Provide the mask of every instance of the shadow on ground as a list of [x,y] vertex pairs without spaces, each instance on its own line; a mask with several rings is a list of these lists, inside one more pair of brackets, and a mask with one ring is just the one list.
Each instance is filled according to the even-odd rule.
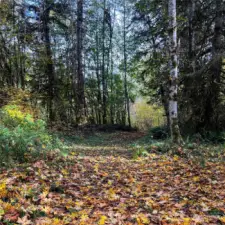
[[125,132],[105,133],[101,132],[99,133],[95,133],[89,136],[71,137],[70,138],[74,139],[70,151],[73,152],[78,155],[85,156],[111,156],[118,157],[131,158],[133,154],[132,148],[129,146],[136,141],[137,141],[145,136],[145,134],[141,132]]

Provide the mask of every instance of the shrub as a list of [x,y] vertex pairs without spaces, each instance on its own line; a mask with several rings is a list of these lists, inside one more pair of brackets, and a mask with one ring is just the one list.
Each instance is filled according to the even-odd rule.
[[223,132],[217,132],[207,131],[209,132],[204,132],[202,135],[202,139],[206,142],[218,144],[219,143],[225,143],[225,133]]
[[163,140],[168,138],[169,136],[167,128],[163,126],[164,127],[156,127],[152,128],[149,130],[149,134],[151,135],[153,139],[159,140],[161,139]]
[[138,159],[140,157],[145,157],[149,155],[148,151],[142,146],[137,146],[134,152],[133,157],[134,159]]
[[0,152],[2,160],[1,159],[0,164],[6,165],[13,161],[22,162],[26,161],[28,158],[28,156],[37,156],[44,153],[47,150],[57,147],[61,143],[46,131],[46,125],[44,121],[39,119],[35,120],[31,115],[22,111],[20,106],[14,105],[6,105],[0,112]]

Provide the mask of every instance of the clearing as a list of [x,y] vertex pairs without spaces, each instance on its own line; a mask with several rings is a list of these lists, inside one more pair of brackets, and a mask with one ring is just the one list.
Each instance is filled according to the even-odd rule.
[[66,224],[93,225],[116,224],[120,225],[167,224],[225,224],[225,167],[223,162],[214,162],[208,163],[203,167],[190,161],[174,156],[151,154],[143,158],[133,159],[133,149],[130,144],[143,137],[144,133],[126,132],[117,132],[113,133],[99,133],[86,137],[69,137],[74,143],[69,151],[60,157],[54,152],[48,155],[45,159],[30,163],[19,165],[15,168],[5,170],[0,173],[0,224],[9,225],[13,224],[62,225]]

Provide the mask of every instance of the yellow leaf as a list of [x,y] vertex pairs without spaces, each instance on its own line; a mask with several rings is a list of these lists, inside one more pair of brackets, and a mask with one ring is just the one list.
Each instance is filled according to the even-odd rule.
[[108,194],[108,198],[111,200],[113,200],[117,198],[117,196],[113,188],[110,188],[107,194]]
[[183,225],[190,225],[191,223],[191,218],[184,218],[183,221]]
[[62,220],[58,219],[59,218],[55,218],[53,219],[51,224],[54,225],[62,225],[63,224]]
[[82,220],[80,221],[84,221],[88,219],[88,215],[86,214],[82,214],[80,219]]
[[69,173],[66,169],[62,169],[62,174],[65,175],[69,175]]
[[139,214],[137,219],[138,225],[147,224],[151,223],[150,222],[147,216],[143,214]]
[[0,184],[0,198],[5,198],[7,196],[8,192],[6,188],[6,182],[4,181],[3,180]]
[[138,225],[143,225],[143,223],[142,223],[140,218],[136,218]]
[[193,179],[194,182],[198,182],[200,179],[201,178],[197,176],[196,175]]
[[107,217],[103,215],[104,216],[101,216],[99,221],[98,222],[99,225],[104,225],[107,219]]
[[174,161],[178,161],[179,157],[180,156],[175,155],[173,158]]
[[5,214],[5,212],[3,208],[1,206],[0,208],[0,217]]
[[224,225],[225,223],[225,216],[221,217],[219,219]]

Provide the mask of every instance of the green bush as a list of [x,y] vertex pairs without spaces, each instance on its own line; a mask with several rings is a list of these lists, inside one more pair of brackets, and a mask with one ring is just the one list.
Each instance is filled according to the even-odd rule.
[[37,156],[43,154],[47,150],[51,149],[56,148],[61,144],[59,140],[54,138],[47,131],[45,122],[42,120],[34,120],[31,115],[27,113],[22,111],[20,107],[15,105],[10,105],[4,107],[0,112],[0,151],[1,157],[0,164],[5,165],[10,164],[10,162],[24,162],[31,156]]
[[221,143],[225,143],[225,133],[223,132],[217,132],[207,131],[209,132],[205,132],[202,134],[202,138],[205,142],[217,144]]
[[166,127],[162,126],[163,127],[155,127],[150,129],[149,132],[149,133],[153,139],[160,140],[160,139],[163,140],[168,138],[169,136],[168,131]]
[[148,151],[142,146],[137,146],[135,150],[133,155],[133,159],[138,159],[140,157],[145,157],[149,155]]

